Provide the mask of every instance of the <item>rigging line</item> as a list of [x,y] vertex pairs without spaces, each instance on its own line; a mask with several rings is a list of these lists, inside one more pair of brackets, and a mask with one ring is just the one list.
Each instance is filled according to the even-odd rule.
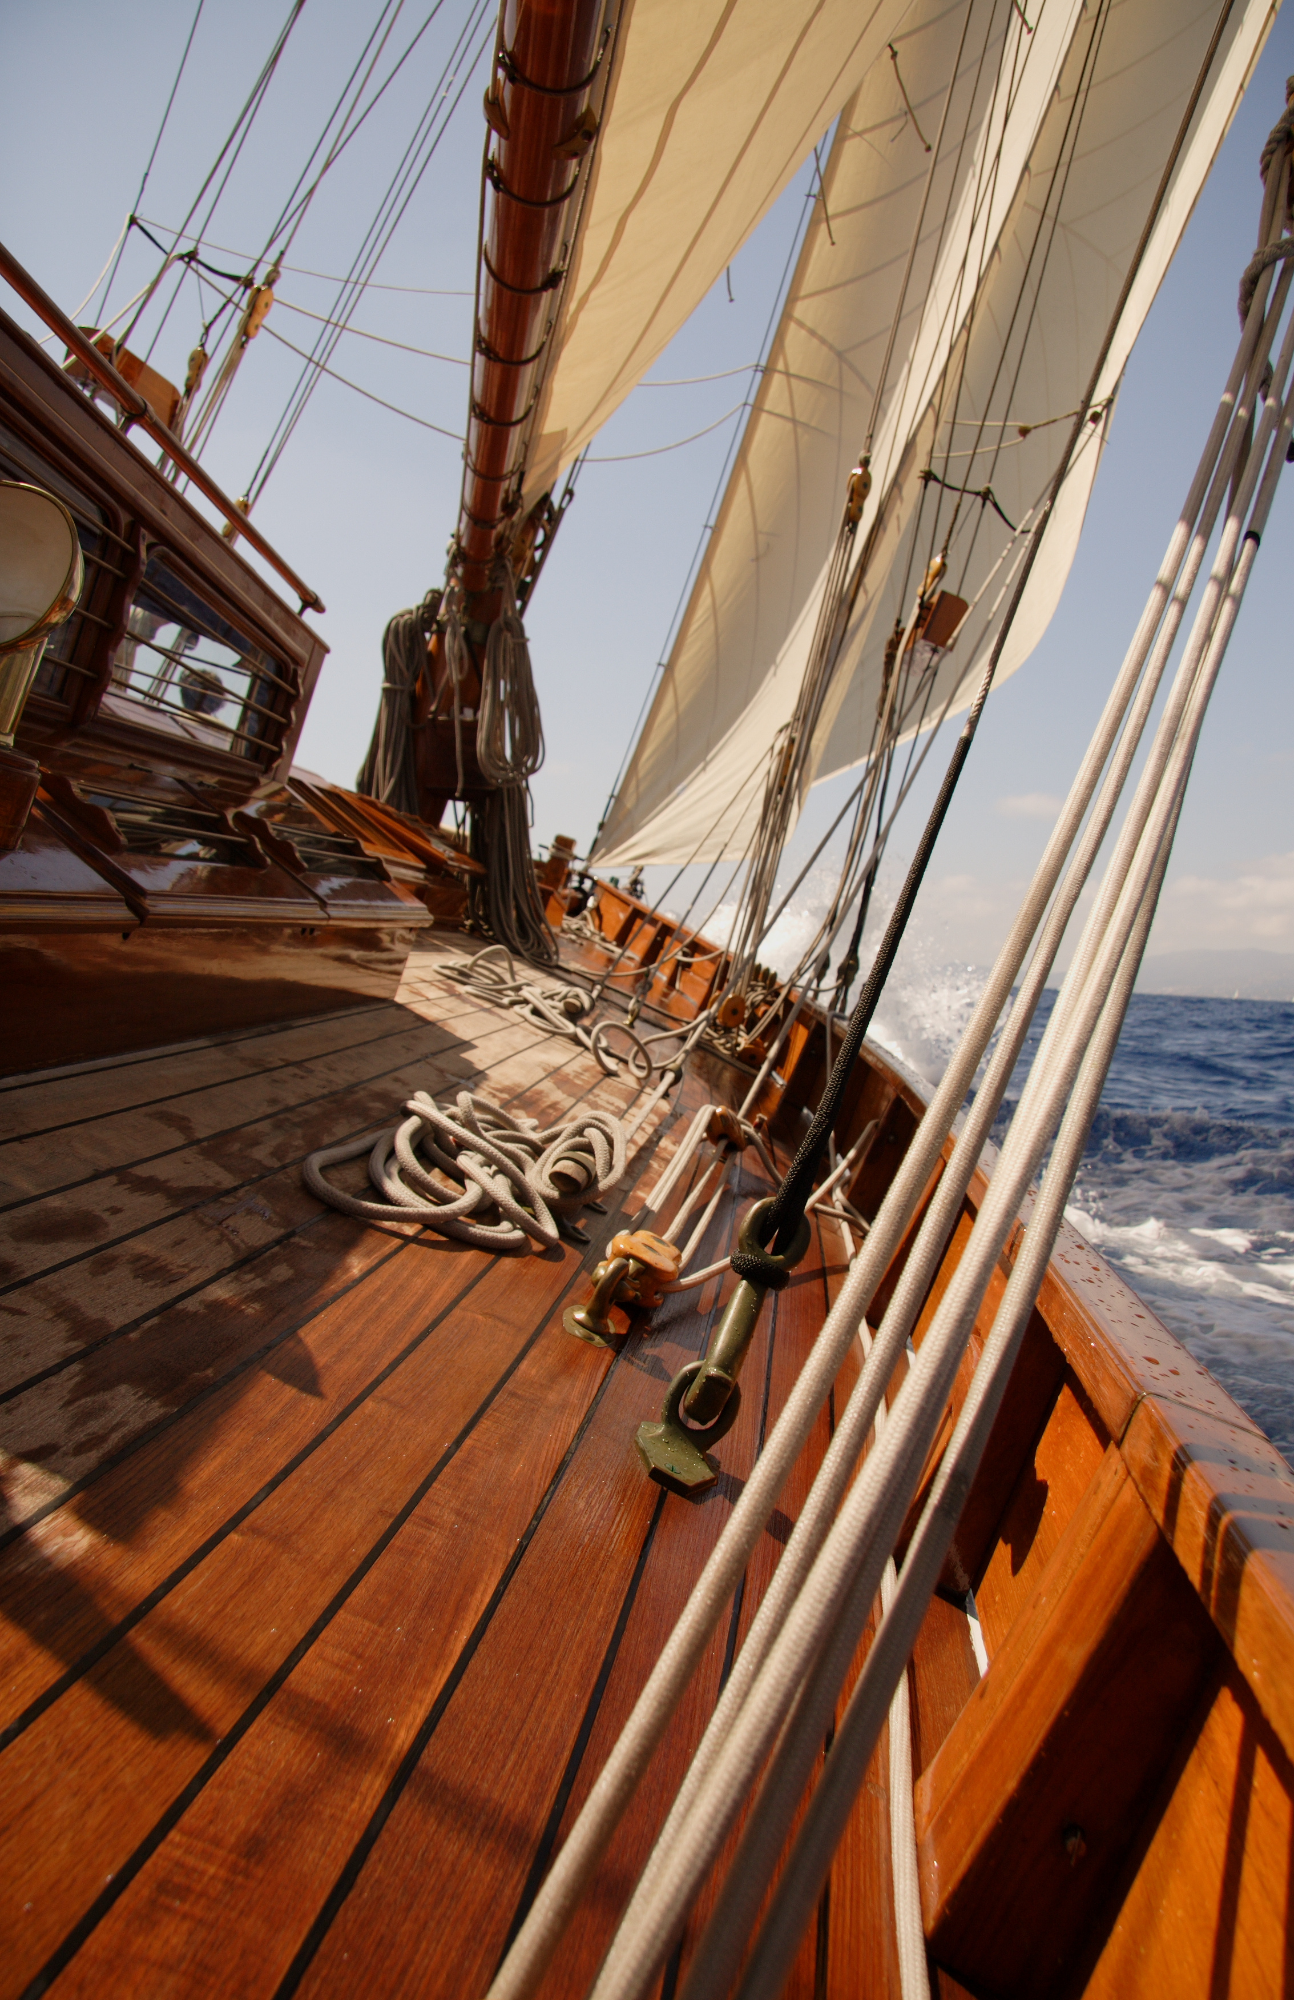
[[[937,271],[947,234],[991,40],[993,13],[990,9],[967,100],[966,111],[950,166],[948,191],[932,248],[932,271]],[[889,510],[897,497],[897,477],[888,465],[885,469],[886,482],[855,563],[847,593],[846,632]],[[974,0],[968,2],[922,203],[922,212],[909,252],[903,283],[904,298],[910,279],[926,207],[932,194],[934,170],[942,154],[944,136],[951,103],[966,46]],[[875,425],[880,422],[880,403],[891,362],[900,320],[895,316],[868,433],[869,456]],[[910,580],[912,547],[910,543],[900,597],[906,598]],[[903,391],[890,419],[895,435],[899,435]],[[917,318],[916,337],[924,323],[926,307],[923,303]],[[997,88],[995,81],[986,118],[991,119]],[[926,496],[923,488],[916,516],[919,524]],[[912,367],[910,358],[904,372],[910,379]],[[955,296],[960,297],[960,279]]]
[[[345,279],[340,282],[333,315],[350,315],[402,214],[401,196],[407,201],[426,167],[453,111],[441,119],[440,133],[433,132],[448,80],[451,86],[456,64],[460,63],[484,13],[484,5],[473,4],[453,43],[429,102],[390,179]],[[252,478],[257,480],[268,463],[277,463],[279,440],[285,441],[308,398],[310,374],[306,368],[291,393]],[[324,334],[316,341],[313,353],[321,358],[329,357],[337,341]]]
[[[1060,464],[1027,545],[1016,584],[981,680],[877,955],[854,1010],[837,1063],[810,1128],[773,1202],[767,1240],[774,1249],[778,1235],[794,1227],[793,1219],[809,1193],[815,1167],[833,1125],[841,1094],[895,957],[972,742],[1012,626],[1021,603],[1085,421],[1081,415],[1075,419]],[[1144,225],[1090,375],[1082,407],[1090,406],[1153,232],[1235,0],[1224,0],[1217,24],[1162,173]]]
[[[977,184],[972,196],[968,235],[955,287],[944,309],[934,343],[935,351],[943,344],[944,330],[959,314],[972,245],[985,214],[986,190],[995,186],[1004,137],[1005,125],[994,148],[984,154],[977,170]],[[966,115],[952,164],[948,192],[934,247],[934,267],[936,271],[958,193],[960,168],[969,141],[984,72],[993,40],[994,13],[990,8],[969,94]],[[991,132],[995,120],[1000,93],[1005,89],[1008,117],[1016,99],[1009,82],[1003,84],[1002,65],[999,61],[982,124],[984,131]],[[938,381],[919,391],[919,403],[937,395]],[[927,306],[923,303],[918,322],[918,335],[924,322]],[[1014,57],[1019,58],[1019,44]]]
[[[711,837],[745,790],[759,773],[762,766],[773,754],[771,745],[720,809],[718,813],[697,842],[690,856],[682,863],[661,893],[658,902],[663,903],[686,871],[698,859],[701,849]],[[597,995],[601,994],[627,951],[629,942],[627,937],[613,959],[601,975],[595,989]],[[723,858],[722,848],[727,844],[723,839],[719,859]]]
[[131,223],[162,255],[164,259],[182,263],[207,274],[241,286],[249,284],[254,273],[255,265],[247,272],[229,272],[212,265],[196,255],[196,250],[182,252],[168,251],[165,245],[152,233],[150,228],[137,215],[131,217]]
[[877,869],[897,816],[907,798],[924,762],[948,717],[962,683],[958,683],[950,692],[938,717],[927,733],[918,762],[905,779],[888,817],[875,835],[864,866],[857,874],[855,881],[846,897],[838,897],[811,944],[805,950],[797,967],[785,984],[788,989],[803,980],[811,964],[820,955],[825,937],[827,951],[833,948],[868,875]]
[[[971,496],[992,507],[1013,535],[1017,532],[1016,526],[1005,513],[993,492],[991,485],[981,488],[952,484],[928,466],[922,470],[918,476],[923,485],[933,484],[944,490],[959,496]],[[949,537],[956,524],[955,516],[949,531]]]
[[[956,388],[953,401],[954,410],[958,407],[969,356],[970,337],[992,250],[990,239],[992,208],[999,181],[1005,144],[1028,62],[1021,63],[1022,39],[1018,36],[1008,59],[1005,44],[993,81],[984,129],[990,136],[1002,105],[996,141],[978,167],[969,229],[952,295],[939,332],[948,331],[948,352],[931,394],[934,412],[933,437],[937,437],[947,396],[949,372],[956,368]],[[910,588],[926,495],[924,490],[915,533],[909,546],[903,586],[904,598]],[[971,267],[973,245],[979,236],[978,259],[964,326],[960,325]],[[927,568],[932,557],[941,516],[938,504],[934,506]],[[994,15],[989,14],[979,73],[987,59]],[[960,363],[955,359],[960,343]]]
[[[394,285],[373,280],[366,285],[367,290],[392,292],[420,296],[449,297],[472,297],[471,290],[464,288],[445,289]],[[189,236],[196,245],[251,262],[250,257],[230,246],[221,245],[204,236],[196,236],[191,230],[176,232],[177,238]],[[314,270],[283,263],[281,267],[284,272],[316,279],[331,284],[342,285],[348,281],[337,275],[322,273]],[[152,227],[170,231],[170,226],[150,218],[134,217],[136,224],[150,223]]]
[[266,326],[261,329],[297,356],[306,360],[319,372],[398,416],[450,439],[461,442],[461,432],[437,425],[393,404],[338,373],[328,365],[313,358],[271,327]]
[[[1005,365],[1007,342],[1011,339],[1046,221],[1048,205],[1056,191],[1055,207],[1006,400],[1015,401],[1024,364],[1025,355],[1041,303],[1043,289],[1060,225],[1061,215],[1095,78],[1110,12],[1108,1],[1103,10],[1099,7],[1061,140],[1047,195],[1042,204],[1034,238],[986,399],[986,406],[996,392]],[[982,507],[961,567],[963,576],[967,573],[983,518]],[[989,475],[990,481],[999,461],[1004,442],[1000,438],[990,449]],[[945,467],[951,462],[945,451]]]
[[[182,222],[181,233],[186,231],[232,146],[233,155],[204,223],[200,227],[205,230],[208,224],[258,113],[285,47],[305,4],[305,0],[291,0],[288,14],[246,101]],[[143,359],[150,359],[179,291],[178,283]],[[179,244],[178,232],[172,250]]]
[[[384,0],[384,4],[309,154],[281,208],[278,217],[268,233],[265,246],[257,260],[258,265],[268,255],[273,241],[295,215],[291,236],[283,248],[289,247],[319,186],[347,141],[347,128],[403,8],[404,0]],[[293,205],[339,113],[341,120],[338,135],[332,142],[318,175],[296,210]],[[378,36],[393,3],[395,9],[361,83],[356,91],[348,109],[342,110],[360,68]]]
[[[948,190],[934,245],[933,271],[938,269],[959,189],[961,166],[968,145],[993,36],[994,13],[990,8],[967,102],[966,114],[951,165]],[[934,342],[935,352],[943,344],[944,330],[959,314],[972,243],[984,212],[986,182],[994,185],[997,165],[1000,161],[1003,136],[1000,132],[996,147],[985,153],[977,171],[977,187],[973,190],[969,231],[953,292],[946,305]],[[982,123],[982,130],[991,132],[1003,83],[999,62]],[[913,406],[918,409],[933,398],[939,400],[940,383],[947,363],[933,385],[921,387]],[[928,301],[921,306],[914,344],[925,322]],[[896,436],[903,434],[898,418],[903,406],[901,401],[892,421]],[[901,593],[905,597],[910,581],[911,549]],[[1008,85],[1006,98],[1012,99]],[[911,377],[910,361],[906,373]]]
[[[998,343],[998,359],[984,403],[990,404],[1006,365],[1007,347],[1014,335],[1046,226],[1048,206],[1056,200],[1031,304],[1029,308],[1007,400],[1015,400],[1029,337],[1036,317],[1082,127],[1095,76],[1110,10],[1107,4],[1098,5],[1049,181],[1007,326]],[[953,412],[953,422],[964,392],[972,332],[984,298],[989,259],[985,254],[969,310]],[[957,497],[947,540],[957,525],[962,496]],[[989,469],[990,479],[998,461],[994,452]],[[932,548],[940,512],[937,506]],[[945,469],[950,463],[945,452]]]
[[[948,338],[948,349],[935,381],[923,389],[922,422],[928,414],[933,422],[932,438],[938,436],[950,373],[956,365],[958,338],[954,330],[960,319],[974,241],[984,223],[970,317],[962,333],[957,395],[964,380],[971,322],[991,248],[987,224],[998,179],[1007,132],[1023,79],[1023,65],[1013,85],[1004,53],[994,75],[982,129],[991,135],[1001,101],[1003,108],[996,143],[984,155],[976,172],[969,231],[954,285],[937,332],[936,350]],[[928,489],[923,483],[907,547],[899,600],[906,602],[925,518]],[[974,107],[992,40],[994,13],[989,12],[973,90],[956,158],[959,166],[969,139]],[[954,169],[939,238],[942,247],[957,191],[957,173]],[[940,516],[936,505],[930,533],[926,570],[933,557]],[[1018,36],[1010,67],[1020,64],[1021,43]]]
[[[319,373],[309,374],[310,367],[317,369],[326,365],[321,360],[308,363],[295,393],[295,408],[290,403],[280,423],[281,434],[270,453],[268,447],[255,476],[254,493],[258,495],[264,488],[302,416],[317,383]],[[368,268],[375,267],[403,216],[464,93],[485,46],[484,40],[468,62],[459,91],[417,170],[408,183],[399,207],[386,227],[381,243],[372,252]],[[345,310],[353,311],[363,293],[366,281],[362,278],[355,280],[352,297]],[[337,329],[330,344],[316,348],[316,353],[333,352],[341,334]]]
[[898,51],[892,41],[888,45],[888,51],[891,58],[897,83],[909,117],[919,140],[928,155],[932,150],[930,142],[926,141],[902,78],[899,66]]
[[[709,536],[717,520],[716,508],[720,506],[729,473],[745,430],[739,427],[730,440],[703,520],[703,524],[669,622],[655,671],[659,674],[667,668],[677,626],[685,607],[697,569],[703,558]],[[761,360],[752,365],[752,373],[765,371],[771,344],[780,317],[788,285],[808,227],[812,194],[806,196],[794,231],[761,342]],[[595,842],[609,815],[657,691],[650,680],[599,821]]]
[[743,401],[702,429],[683,438],[664,445],[637,452],[611,455],[588,455],[586,463],[601,464],[625,462],[663,454],[678,449],[711,433],[752,405],[747,401]]
[[835,243],[827,201],[820,156],[820,145],[815,145],[813,155],[818,185],[818,192],[822,207],[823,218],[829,241],[834,249]]
[[[989,444],[977,445],[967,450],[947,451],[944,455],[945,464],[953,460],[971,459],[989,450],[999,454],[1005,450],[1017,448],[1033,433],[1060,422],[1071,420],[1077,412],[1072,410],[1031,425],[1016,426],[1020,434],[1014,438],[1002,436]],[[1093,406],[1088,415],[1088,422],[1096,424],[1114,400],[1112,394]],[[1009,419],[994,419],[988,427],[1004,431],[1012,427]],[[981,419],[956,419],[960,423],[981,423]]]
[[709,374],[685,378],[671,378],[655,380],[643,380],[636,385],[638,390],[692,385],[727,379],[740,375],[764,373],[763,363],[755,362]]
[[[908,289],[940,155],[952,97],[960,70],[974,0],[967,0],[962,28],[933,148],[929,167],[884,355],[879,373],[864,446],[864,457],[869,456]],[[947,220],[947,213],[940,232],[941,239]]]
[[[199,0],[185,43],[180,61],[146,165],[129,215],[110,262],[112,268],[107,280],[101,311],[106,313],[109,297],[119,269],[131,223],[142,199],[164,135],[206,0]],[[97,283],[78,312],[85,309],[99,287]]]
[[[704,935],[706,929],[731,895],[737,877],[745,863],[745,856],[739,856],[735,862],[726,883],[707,912],[690,934],[691,943],[680,938],[653,963],[644,967],[638,978],[638,986],[645,996],[652,978],[677,958],[681,958],[698,940],[710,947],[706,952],[692,952],[692,962],[722,959],[727,949],[727,945],[716,945]],[[704,887],[726,856],[721,853],[712,863],[688,907],[688,915],[699,899]]]
[[428,358],[462,367],[471,366],[467,359],[429,350],[361,329],[314,312],[281,298],[276,298],[275,304],[282,308],[328,327],[336,327],[338,331],[424,358]]
[[[470,41],[488,12],[488,0],[472,5],[442,71],[431,104],[403,155],[339,293],[337,311],[352,312],[405,213],[475,71],[490,35],[489,28],[474,53],[468,53]],[[318,380],[318,363],[312,358],[301,373],[257,466],[248,489],[252,500],[264,489],[296,427]],[[316,343],[314,354],[321,358],[332,354],[340,335],[326,328]],[[435,129],[435,119],[458,74],[453,65],[465,64],[459,90]]]
[[[289,38],[304,8],[305,0],[292,0],[288,15],[249,98],[243,116],[243,123],[222,178],[208,205],[205,221],[199,226],[202,230],[209,226],[261,109]],[[185,226],[191,221],[220,165],[219,159],[185,219]],[[231,133],[226,150],[235,136]]]

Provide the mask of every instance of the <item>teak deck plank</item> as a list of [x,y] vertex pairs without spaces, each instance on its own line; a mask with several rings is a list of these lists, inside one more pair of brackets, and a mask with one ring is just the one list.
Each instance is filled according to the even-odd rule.
[[[642,1686],[845,1274],[842,1230],[821,1220],[802,1271],[761,1317],[715,1489],[689,1502],[648,1482],[631,1444],[677,1367],[703,1345],[731,1278],[669,1301],[607,1350],[569,1339],[560,1310],[613,1231],[636,1218],[699,1105],[744,1087],[738,1071],[702,1058],[652,1119],[609,1214],[588,1218],[589,1247],[491,1258],[404,1225],[376,1228],[319,1207],[300,1185],[304,1153],[390,1121],[412,1089],[476,1088],[547,1123],[589,1102],[623,1112],[636,1094],[588,1056],[455,985],[436,941],[412,959],[396,1000],[0,1084],[0,1162],[17,1194],[0,1227],[11,1270],[0,1388],[0,1468],[11,1520],[0,1533],[0,1784],[4,1791],[1,1992],[250,1995],[480,1994]],[[1186,1992],[1263,1990],[1287,1935],[1290,1769],[1294,1701],[1277,1670],[1294,1644],[1294,1477],[1219,1389],[1072,1232],[1064,1232],[951,1567],[922,1630],[910,1674],[936,1992],[962,1994],[947,1965],[998,1991],[1048,1977],[1080,1931],[1094,1993],[1127,1990],[1174,1960],[1165,1889],[1197,1843],[1199,1894],[1179,1911]],[[543,2000],[584,1990],[769,1580],[861,1359],[845,1360],[836,1388],[544,1985]],[[819,1915],[798,1953],[786,2000],[899,1994],[890,1910],[887,1736],[883,1730]],[[865,1086],[897,1144],[865,1161],[856,1192],[879,1194],[913,1119],[910,1088],[879,1063]],[[697,1261],[718,1256],[763,1174],[750,1153]],[[980,1681],[960,1600],[963,1555],[993,1659]],[[928,1325],[984,1188],[980,1177],[920,1317]],[[669,1996],[714,1896],[707,1883],[657,1995]],[[1076,1874],[1052,1824],[1062,1807],[1082,1820],[1088,1853]],[[976,1351],[1019,1234],[993,1277]],[[1148,1663],[1169,1633],[1168,1678]]]
[[287,1057],[252,1074],[197,1082],[181,1069],[175,1088],[152,1104],[121,1107],[56,1128],[8,1140],[0,1148],[0,1178],[6,1209],[107,1174],[171,1156],[190,1146],[308,1103],[347,1082],[400,1065],[405,1040],[437,1056],[472,1045],[470,1039],[454,1032],[455,1023],[424,1021],[403,1009],[385,1011],[366,1034],[330,1048]]
[[[487,1608],[609,1359],[551,1329],[504,1385],[457,1453],[248,1729],[73,1963],[57,1990],[101,1992],[130,1960],[135,1991],[222,1995],[230,1991],[274,1991],[345,1861]],[[484,1342],[475,1380],[454,1385],[461,1399],[487,1391],[491,1373],[518,1342],[518,1325],[495,1304],[499,1349],[487,1368]],[[233,1941],[211,1919],[221,1902],[251,1878],[258,1884]],[[483,1487],[494,1483],[498,1498],[488,1512],[476,1505]],[[514,1470],[508,1482],[490,1481],[502,1453]],[[272,1858],[264,1853],[264,1826],[278,1829]]]
[[[0,1290],[5,1296],[44,1272],[64,1269],[70,1261],[128,1244],[159,1222],[200,1209],[258,1181],[283,1163],[296,1163],[328,1140],[396,1120],[404,1099],[420,1086],[450,1092],[467,1080],[473,1070],[457,1049],[432,1045],[427,1030],[419,1029],[367,1050],[337,1073],[312,1076],[313,1092],[300,1103],[273,1104],[274,1091],[260,1093],[258,1106],[249,1085],[237,1121],[223,1124],[210,1135],[192,1135],[169,1150],[45,1196],[39,1203],[12,1207],[0,1217]],[[496,1046],[509,1046],[501,1033]]]
[[[194,1092],[258,1075],[355,1045],[420,1012],[418,982],[408,982],[392,1000],[368,1000],[357,1006],[177,1044],[164,1049],[129,1052],[69,1066],[68,1070],[0,1078],[0,1144],[7,1145],[44,1133],[54,1134],[121,1113],[140,1112]],[[484,1018],[481,1002],[450,981],[438,982],[434,1019],[444,1027],[470,1016]],[[496,1025],[500,1014],[487,1009]]]
[[[310,1107],[304,1123],[269,1124],[258,1143],[269,1158],[255,1162],[255,1171],[187,1203],[172,1189],[173,1212],[141,1225],[129,1238],[101,1245],[12,1291],[0,1308],[9,1329],[0,1370],[0,1396],[11,1398],[33,1375],[46,1373],[163,1310],[169,1302],[281,1243],[286,1237],[318,1220],[321,1207],[301,1184],[300,1161],[315,1147],[378,1128],[397,1114],[409,1089],[435,1084],[443,1096],[472,1078],[461,1075],[444,1078],[443,1066],[426,1063]],[[495,1066],[476,1078],[510,1103],[534,1082],[525,1060],[531,1050],[500,1047]],[[94,1311],[87,1311],[81,1299],[92,1288]],[[568,1102],[578,1085],[563,1094]]]
[[[356,1880],[300,1982],[304,1995],[366,1991],[365,1937],[382,1935],[386,1990],[451,1996],[485,1988],[522,1896],[653,1520],[669,1516],[670,1503],[644,1475],[631,1447],[633,1427],[657,1403],[659,1385],[643,1373],[631,1342],[610,1372],[571,1465],[426,1749],[360,1866]],[[695,1331],[685,1344],[669,1332],[652,1338],[655,1357],[669,1370],[697,1351]],[[498,1729],[497,1692],[515,1684],[526,1691],[520,1704],[509,1704],[509,1729]],[[718,1492],[706,1507],[716,1534],[727,1505]],[[578,1572],[570,1559],[575,1547],[583,1550]]]
[[[39,1899],[41,1921],[27,1926],[37,1952],[49,1951],[52,1924],[65,1928],[81,1915],[80,1900],[128,1863],[138,1843],[219,1742],[222,1759],[229,1735],[265,1683],[291,1654],[388,1525],[463,1427],[529,1338],[529,1316],[517,1315],[519,1274],[501,1259],[492,1264],[478,1286],[352,1414],[112,1649],[0,1757],[0,1772],[9,1767],[6,1882],[17,1892],[34,1849],[41,1874],[63,1847],[56,1888]],[[578,1271],[578,1259],[553,1255],[530,1260],[522,1289],[542,1314]],[[63,1784],[57,1817],[49,1804],[48,1784],[70,1755],[85,1784]],[[167,1695],[176,1719],[160,1744],[155,1737],[155,1712]],[[20,1804],[28,1792],[41,1824],[34,1842]],[[576,1353],[563,1371],[549,1370],[550,1384],[588,1364]]]

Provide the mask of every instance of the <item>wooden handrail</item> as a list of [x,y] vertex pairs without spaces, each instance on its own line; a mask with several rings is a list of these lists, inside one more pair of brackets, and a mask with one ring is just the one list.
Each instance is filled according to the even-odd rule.
[[322,613],[326,608],[318,595],[303,581],[251,523],[245,513],[210,478],[173,433],[158,418],[148,403],[122,376],[98,348],[64,314],[1,242],[0,272],[15,291],[112,395],[133,422],[138,422],[148,434],[300,598],[302,608]]

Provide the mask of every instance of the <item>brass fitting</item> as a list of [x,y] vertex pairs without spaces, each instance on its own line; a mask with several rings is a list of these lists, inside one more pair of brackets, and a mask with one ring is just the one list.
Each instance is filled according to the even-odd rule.
[[679,1249],[647,1229],[616,1233],[608,1247],[608,1255],[593,1269],[591,1294],[582,1306],[568,1308],[562,1317],[565,1331],[594,1345],[607,1345],[606,1336],[617,1332],[608,1310],[613,1303],[632,1309],[649,1310],[657,1304],[665,1287],[677,1278],[681,1260]]

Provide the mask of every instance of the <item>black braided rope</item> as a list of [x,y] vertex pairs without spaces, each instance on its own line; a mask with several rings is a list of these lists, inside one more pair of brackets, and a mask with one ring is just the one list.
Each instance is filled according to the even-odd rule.
[[[988,690],[987,679],[959,736],[913,860],[869,974],[847,1024],[842,1044],[814,1119],[771,1204],[767,1232],[769,1242],[789,1243],[800,1223],[837,1118],[847,1084],[898,951],[931,856],[967,756]],[[732,1269],[738,1270],[737,1253],[732,1260]]]

